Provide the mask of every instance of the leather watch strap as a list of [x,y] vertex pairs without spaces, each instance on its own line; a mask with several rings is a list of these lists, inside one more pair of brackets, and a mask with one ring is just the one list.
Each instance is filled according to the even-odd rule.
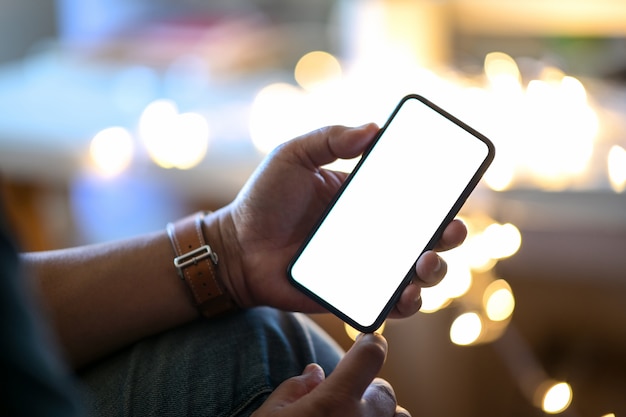
[[237,308],[218,276],[218,256],[205,241],[202,225],[206,213],[200,212],[167,225],[167,232],[175,251],[174,265],[180,277],[186,282],[201,313],[206,317],[213,317]]

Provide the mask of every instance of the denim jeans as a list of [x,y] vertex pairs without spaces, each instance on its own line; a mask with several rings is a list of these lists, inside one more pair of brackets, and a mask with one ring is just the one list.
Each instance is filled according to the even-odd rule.
[[200,320],[144,340],[83,371],[80,376],[86,388],[87,404],[91,416],[210,416],[214,417],[247,416],[259,407],[276,387],[287,378],[300,374],[306,365],[313,362],[320,364],[328,375],[334,368],[343,353],[338,345],[312,321],[304,315],[283,312],[269,308],[255,308],[212,320]]

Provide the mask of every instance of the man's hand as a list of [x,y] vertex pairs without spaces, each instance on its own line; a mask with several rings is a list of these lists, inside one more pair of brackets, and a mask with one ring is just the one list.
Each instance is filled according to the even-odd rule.
[[[272,152],[259,167],[233,202],[218,212],[218,233],[220,237],[220,266],[222,277],[236,302],[242,307],[266,305],[290,311],[319,312],[325,311],[319,305],[290,285],[286,275],[287,265],[318,218],[348,175],[321,167],[339,159],[349,159],[359,156],[373,140],[379,128],[375,125],[369,124],[356,128],[336,126],[320,129],[285,143]],[[423,253],[416,265],[417,277],[404,291],[398,303],[391,313],[391,317],[406,317],[418,311],[421,305],[420,288],[437,284],[446,273],[446,263],[433,251]],[[465,238],[467,231],[461,221],[455,220],[447,227],[435,250],[445,250],[458,246]]]
[[323,371],[317,364],[308,365],[302,375],[291,378],[282,383],[253,415],[255,417],[307,416],[376,417],[410,416],[408,412],[398,405],[393,389],[387,381],[376,377],[385,360],[387,349],[387,342],[382,336],[374,334],[365,334],[360,337],[329,377],[325,378]]

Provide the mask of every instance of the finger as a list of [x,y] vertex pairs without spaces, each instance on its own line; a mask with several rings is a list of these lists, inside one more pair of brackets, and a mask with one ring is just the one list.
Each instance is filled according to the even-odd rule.
[[[395,306],[390,313],[389,317],[408,317],[416,313],[420,309],[422,304],[421,293],[421,288],[427,287],[431,287],[439,283],[445,276],[447,272],[447,263],[434,251],[426,251],[419,258],[415,266],[416,275],[411,283],[407,285]],[[467,229],[464,223],[459,219],[454,219],[446,228],[441,238],[436,246],[436,250],[441,251],[448,250],[460,245],[464,240],[467,235]]]
[[366,389],[362,398],[362,403],[367,416],[390,416],[394,415],[397,408],[397,402],[394,390],[388,382],[377,377]]
[[305,378],[305,383],[309,392],[321,383],[325,378],[325,374],[323,368],[319,365],[315,363],[311,363],[305,367],[302,374]]
[[387,351],[387,343],[385,339],[382,335],[374,334],[362,334],[357,340],[350,350],[346,354],[329,377],[325,381],[324,389],[336,394],[340,393],[344,394],[353,399],[360,400],[363,394],[380,370],[385,360]]
[[418,285],[422,287],[430,287],[439,283],[444,277],[447,272],[447,264],[435,251],[426,251],[419,258],[415,266],[416,276],[413,281]]
[[408,317],[416,313],[420,309],[422,304],[421,293],[421,288],[434,286],[440,282],[445,276],[447,272],[447,264],[435,251],[427,251],[422,254],[416,263],[416,274],[413,280],[403,291],[399,299],[389,317]]
[[291,142],[298,157],[305,161],[308,160],[313,167],[318,167],[332,162],[339,158],[346,159],[353,158],[361,154],[371,142],[378,130],[377,125],[371,123],[355,128],[350,128],[342,126],[334,126],[322,128],[316,131],[300,137]]
[[304,370],[302,374],[288,379],[279,385],[272,393],[265,402],[263,406],[269,409],[281,408],[296,401],[309,393],[321,383],[325,378],[323,369],[318,364],[309,364]]
[[395,417],[411,417],[410,413],[404,408],[398,405],[396,408]]
[[462,244],[466,237],[468,232],[467,228],[463,221],[459,219],[455,219],[449,223],[435,247],[435,250],[439,251],[443,251],[447,250],[452,249]]
[[421,292],[421,288],[412,281],[403,291],[398,301],[390,313],[389,318],[397,318],[408,317],[418,312],[422,305]]

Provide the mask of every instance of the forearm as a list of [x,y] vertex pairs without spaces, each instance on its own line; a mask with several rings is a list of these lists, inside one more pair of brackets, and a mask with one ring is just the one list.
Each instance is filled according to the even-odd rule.
[[48,252],[24,254],[23,259],[38,281],[45,307],[49,314],[65,352],[74,366],[81,366],[142,338],[182,324],[196,318],[198,314],[185,284],[177,275],[172,262],[174,254],[166,232],[162,231],[144,236],[116,242]]

